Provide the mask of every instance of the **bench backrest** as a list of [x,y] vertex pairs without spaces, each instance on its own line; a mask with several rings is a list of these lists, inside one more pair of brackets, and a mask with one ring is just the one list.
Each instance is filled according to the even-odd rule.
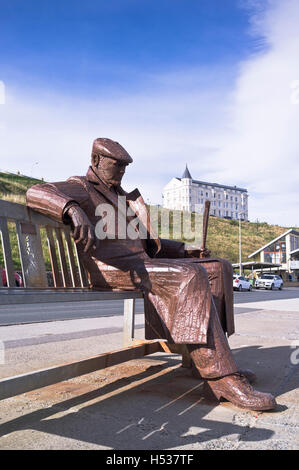
[[[21,204],[0,200],[0,225],[1,243],[8,287],[16,287],[14,271],[16,271],[13,260],[14,256],[19,256],[22,272],[24,287],[36,287],[45,288],[51,285],[47,275],[45,261],[45,249],[48,250],[54,287],[88,287],[86,272],[79,259],[77,249],[70,235],[70,227],[60,224],[37,212]],[[15,235],[17,240],[17,253],[12,254],[12,242]],[[2,275],[0,275],[0,287],[2,284]]]

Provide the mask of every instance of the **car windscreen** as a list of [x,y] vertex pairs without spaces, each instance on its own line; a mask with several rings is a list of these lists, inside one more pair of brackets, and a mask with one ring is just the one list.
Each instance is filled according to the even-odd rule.
[[263,275],[262,274],[261,279],[273,279],[274,277],[275,276],[267,275]]

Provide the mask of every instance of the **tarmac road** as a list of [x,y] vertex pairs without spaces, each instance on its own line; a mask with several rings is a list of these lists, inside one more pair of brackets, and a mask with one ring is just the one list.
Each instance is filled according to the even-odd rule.
[[[26,304],[22,305],[6,305],[0,306],[0,326],[29,323],[80,319],[83,318],[94,318],[108,316],[119,316],[123,315],[123,300],[109,300],[107,301],[61,302],[53,303]],[[143,303],[142,299],[136,299],[136,313],[143,313]]]
[[[80,319],[83,318],[95,318],[107,316],[121,316],[123,313],[123,300],[99,301],[72,302],[58,302],[54,304],[43,303],[37,304],[13,305],[8,305],[0,306],[0,326],[29,323]],[[234,292],[234,302],[236,307],[235,314],[243,313],[245,309],[253,308],[250,304],[255,302],[254,309],[258,308],[262,309],[298,311],[299,305],[299,288],[294,288],[290,287],[282,290],[254,290],[251,292]],[[136,313],[140,314],[144,312],[142,299],[136,299]]]

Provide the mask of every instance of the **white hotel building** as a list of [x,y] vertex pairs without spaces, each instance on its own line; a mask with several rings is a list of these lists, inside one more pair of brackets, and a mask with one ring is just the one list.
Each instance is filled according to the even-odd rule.
[[206,200],[211,200],[210,215],[225,218],[234,219],[238,219],[240,214],[241,220],[248,220],[248,194],[247,189],[237,187],[205,182],[192,179],[191,175],[186,164],[186,168],[181,178],[174,178],[164,187],[162,195],[164,208],[175,210],[181,210],[193,212],[201,212]]

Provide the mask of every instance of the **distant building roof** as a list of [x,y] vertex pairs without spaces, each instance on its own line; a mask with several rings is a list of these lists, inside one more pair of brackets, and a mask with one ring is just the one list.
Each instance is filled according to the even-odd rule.
[[[242,267],[245,269],[249,269],[260,270],[260,269],[281,267],[282,266],[281,264],[277,264],[265,262],[258,262],[255,261],[251,262],[245,262],[241,263]],[[232,264],[233,268],[238,268],[240,267],[240,263],[236,263]]]
[[184,178],[191,178],[193,183],[197,184],[213,186],[220,188],[236,190],[240,191],[247,192],[247,189],[245,188],[241,188],[236,186],[232,186],[224,185],[216,183],[206,182],[192,179],[190,174],[188,169],[186,168],[190,176],[184,176],[186,172],[186,170],[185,169],[184,175],[180,178],[176,177],[176,179],[180,180]]
[[254,256],[265,249],[265,248],[274,243],[285,236],[291,233],[295,235],[299,235],[299,232],[294,229],[290,229],[288,230],[279,236],[269,242],[253,253],[248,256],[248,258],[250,258]]
[[193,180],[192,179],[192,177],[188,169],[188,168],[186,163],[186,167],[184,172],[182,176],[182,179],[185,178]]

